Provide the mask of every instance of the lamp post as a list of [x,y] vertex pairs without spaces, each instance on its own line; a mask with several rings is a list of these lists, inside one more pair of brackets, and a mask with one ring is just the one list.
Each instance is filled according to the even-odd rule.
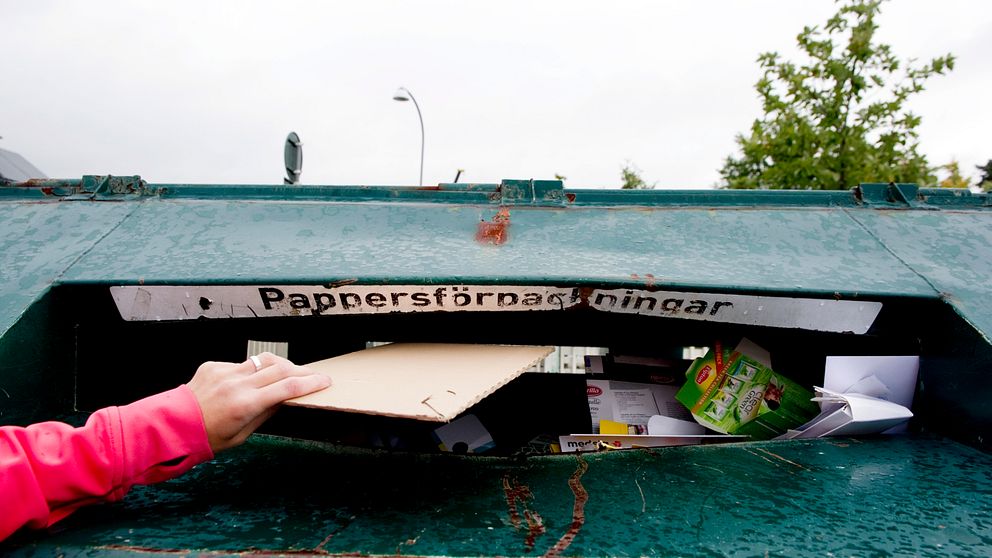
[[421,129],[421,150],[420,173],[420,180],[419,185],[423,187],[423,175],[424,153],[424,126],[421,112],[419,108],[419,105],[411,92],[407,89],[403,87],[399,87],[393,96],[393,100],[403,102],[412,100],[416,108]]

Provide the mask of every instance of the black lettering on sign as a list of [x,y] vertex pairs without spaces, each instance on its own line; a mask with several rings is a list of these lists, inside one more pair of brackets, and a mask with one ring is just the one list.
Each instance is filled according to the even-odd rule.
[[636,310],[640,309],[643,303],[647,300],[648,304],[647,311],[653,311],[657,302],[655,298],[650,296],[644,297],[643,296],[637,298],[634,305],[634,309]]
[[542,295],[538,293],[526,293],[521,303],[525,306],[531,306],[540,305],[542,301]]
[[615,295],[611,295],[602,293],[597,293],[595,304],[597,306],[603,306],[603,301],[608,298],[610,299],[609,306],[615,306],[617,302],[617,298]]
[[295,309],[310,308],[309,297],[303,294],[295,293],[290,293],[289,298],[290,306]]
[[315,303],[315,313],[320,314],[327,310],[336,306],[336,302],[332,294],[328,293],[314,293],[313,295]]
[[434,294],[436,302],[439,307],[443,307],[443,300],[447,293],[445,287],[440,287],[436,289]]
[[516,305],[519,299],[518,295],[514,293],[499,293],[497,297],[497,305],[500,307],[511,306]]
[[677,299],[671,298],[663,301],[661,305],[661,310],[667,312],[672,313],[676,313],[680,310],[683,303],[684,303],[684,299]]
[[280,290],[275,288],[259,288],[258,291],[265,309],[270,310],[272,309],[272,303],[282,301],[285,297],[284,293]]
[[362,304],[360,295],[353,293],[345,293],[340,295],[341,306],[345,311],[353,307],[361,307],[361,303]]
[[[371,307],[380,308],[386,306],[386,296],[380,293],[368,293],[365,298],[365,303]],[[396,302],[398,295],[405,295],[405,293],[393,293],[394,305],[398,304]]]
[[730,302],[718,301],[714,302],[712,310],[710,311],[710,315],[714,315],[720,310],[722,306],[726,306],[733,307],[733,303]]
[[422,307],[427,306],[431,303],[426,293],[415,293],[410,296],[414,306]]
[[708,304],[705,300],[691,300],[690,305],[685,308],[683,312],[689,313],[702,314],[707,310]]

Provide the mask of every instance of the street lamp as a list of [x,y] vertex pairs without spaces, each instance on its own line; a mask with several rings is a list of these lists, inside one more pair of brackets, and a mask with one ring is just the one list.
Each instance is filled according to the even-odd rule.
[[423,187],[423,175],[424,153],[424,128],[422,116],[419,105],[411,92],[407,89],[403,87],[399,87],[393,96],[393,100],[403,102],[412,100],[416,108],[421,128],[421,151],[420,174],[420,181],[419,185]]

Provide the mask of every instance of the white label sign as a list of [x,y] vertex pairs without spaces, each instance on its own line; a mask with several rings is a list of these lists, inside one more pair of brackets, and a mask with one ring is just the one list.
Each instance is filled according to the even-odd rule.
[[627,289],[596,289],[588,296],[588,304],[597,310],[620,313],[649,315],[706,321],[713,321],[749,325],[792,328],[818,331],[866,333],[881,310],[882,304],[877,302],[775,297],[742,295],[661,291],[647,291]]
[[282,285],[278,286],[129,286],[111,287],[111,293],[123,318],[130,321],[181,320],[202,318],[222,318],[362,314],[384,314],[398,312],[559,310],[571,307],[580,301],[577,288],[460,285],[456,286],[414,285],[338,286]]
[[118,286],[109,288],[121,315],[127,321],[181,320],[205,318],[252,318],[256,317],[475,311],[548,311],[587,306],[599,311],[772,327],[795,328],[818,331],[866,333],[883,306],[876,302],[623,289],[589,289],[540,286],[458,285],[288,285],[156,286]]

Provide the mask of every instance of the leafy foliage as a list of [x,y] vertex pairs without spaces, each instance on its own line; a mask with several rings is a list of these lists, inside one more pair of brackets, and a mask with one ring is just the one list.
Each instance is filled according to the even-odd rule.
[[882,0],[845,0],[823,28],[805,27],[796,39],[807,60],[803,65],[783,60],[774,52],[761,54],[757,60],[764,73],[756,84],[765,116],[755,120],[748,135],[740,134],[736,137],[741,153],[727,158],[720,173],[729,188],[808,189],[847,189],[863,182],[913,182],[932,185],[935,179],[924,156],[918,152],[917,128],[921,119],[904,109],[907,99],[923,90],[926,79],[953,70],[954,57],[949,54],[917,67],[903,62],[893,54],[889,45],[873,43]]
[[992,191],[992,158],[986,162],[986,165],[976,165],[976,167],[982,174],[979,176],[977,184],[983,191],[988,192]]
[[640,175],[640,169],[628,161],[623,167],[621,172],[622,184],[621,189],[653,189],[656,184],[647,184]]
[[942,188],[962,188],[966,189],[970,187],[971,179],[962,175],[959,168],[959,163],[955,160],[951,160],[950,162],[940,167],[948,173],[947,177],[939,182],[938,186]]

